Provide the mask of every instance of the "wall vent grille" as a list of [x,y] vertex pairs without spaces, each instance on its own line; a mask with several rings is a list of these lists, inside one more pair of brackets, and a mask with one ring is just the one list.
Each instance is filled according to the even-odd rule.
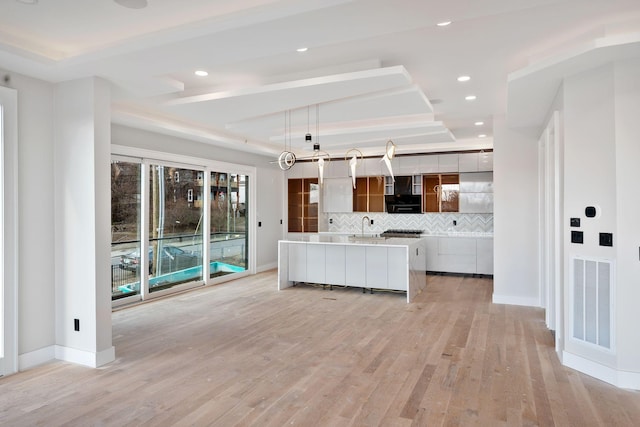
[[612,276],[613,272],[612,263],[607,260],[602,260],[578,258],[573,258],[572,299],[572,334],[573,338],[593,344],[608,349],[612,348],[611,338],[612,334]]

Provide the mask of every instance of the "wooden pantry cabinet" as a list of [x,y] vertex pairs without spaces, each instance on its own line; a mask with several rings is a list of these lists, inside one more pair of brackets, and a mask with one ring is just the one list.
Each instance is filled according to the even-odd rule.
[[320,190],[318,182],[318,178],[296,178],[288,180],[288,232],[318,232],[318,209]]

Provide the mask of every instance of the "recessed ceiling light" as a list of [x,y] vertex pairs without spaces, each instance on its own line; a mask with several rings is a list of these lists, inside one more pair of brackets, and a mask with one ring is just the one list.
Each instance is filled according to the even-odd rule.
[[479,134],[478,137],[480,138],[484,138],[488,135],[484,134]]
[[38,0],[15,0],[19,3],[30,5],[36,5],[38,2]]
[[443,27],[447,26],[451,24],[451,21],[445,21],[437,23],[437,26]]
[[458,83],[459,82],[466,82],[470,80],[471,79],[470,76],[464,75],[462,75],[457,78]]
[[114,2],[124,7],[132,9],[140,9],[145,8],[149,5],[147,0],[114,0]]
[[200,77],[203,77],[208,76],[208,72],[203,70],[196,70],[194,74]]
[[305,52],[309,49],[306,47],[302,47],[295,50],[298,52]]
[[469,95],[465,97],[465,100],[470,101],[472,101],[476,99],[476,96],[474,95]]
[[484,122],[482,121],[478,121],[473,124],[476,126],[480,126],[484,125]]

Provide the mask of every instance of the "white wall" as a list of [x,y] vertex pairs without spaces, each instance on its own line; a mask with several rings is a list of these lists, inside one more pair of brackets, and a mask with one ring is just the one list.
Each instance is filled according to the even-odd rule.
[[616,314],[615,321],[618,326],[616,337],[618,344],[618,370],[640,373],[640,341],[636,325],[640,325],[640,311],[638,307],[640,300],[640,179],[640,79],[640,58],[633,61],[617,63],[614,70],[615,84],[615,105],[616,117],[615,130],[616,148],[615,152],[616,162],[617,225],[614,240],[617,257],[617,273]]
[[538,251],[538,167],[537,163],[539,130],[514,130],[507,127],[504,117],[496,117],[494,122],[494,279],[493,302],[520,305],[539,306]]
[[272,158],[264,156],[226,149],[203,143],[119,125],[112,125],[112,144],[133,147],[191,156],[256,167],[257,180],[249,185],[256,185],[257,195],[257,204],[256,208],[257,220],[263,224],[257,229],[256,244],[256,270],[260,271],[277,267],[277,241],[282,238],[284,226],[280,224],[283,210],[283,196],[282,191],[284,179],[284,174],[275,164],[271,163]]
[[45,82],[2,70],[1,75],[9,74],[10,78],[9,86],[18,91],[18,205],[19,214],[18,291],[18,354],[24,354],[47,348],[55,344],[54,267],[54,221],[53,216],[54,204],[53,167],[53,85]]

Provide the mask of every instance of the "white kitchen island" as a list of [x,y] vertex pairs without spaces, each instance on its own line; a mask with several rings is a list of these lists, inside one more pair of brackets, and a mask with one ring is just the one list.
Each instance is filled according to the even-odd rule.
[[345,286],[369,289],[393,290],[406,292],[407,304],[426,287],[426,240],[419,238],[369,238],[334,235],[313,234],[304,236],[301,241],[285,240],[279,241],[278,252],[278,290],[291,287],[297,283],[309,283],[336,286]]

